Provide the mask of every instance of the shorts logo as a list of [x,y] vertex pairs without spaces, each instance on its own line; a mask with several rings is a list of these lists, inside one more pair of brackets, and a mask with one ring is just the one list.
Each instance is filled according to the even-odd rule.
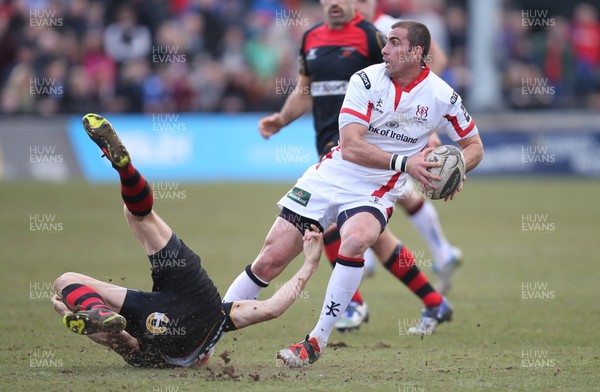
[[382,204],[380,202],[380,198],[375,196],[370,200],[369,201],[370,203],[382,206]]
[[450,103],[453,104],[455,104],[457,102],[458,98],[458,95],[454,90],[453,93],[450,99]]
[[147,330],[151,333],[156,335],[159,334],[164,334],[167,330],[167,326],[170,320],[164,313],[154,312],[148,316],[146,320],[146,324]]
[[371,88],[371,84],[369,79],[367,75],[364,71],[361,71],[357,73],[359,77],[360,77],[364,84],[366,89],[368,90]]
[[288,198],[294,201],[303,206],[307,205],[311,196],[312,195],[308,192],[297,187],[294,187],[287,195]]

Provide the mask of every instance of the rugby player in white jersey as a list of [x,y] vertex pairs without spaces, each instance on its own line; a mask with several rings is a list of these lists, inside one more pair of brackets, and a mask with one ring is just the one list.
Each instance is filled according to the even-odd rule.
[[[365,10],[364,4],[355,0],[321,0],[326,21],[310,28],[304,33],[299,53],[300,71],[297,89],[289,95],[281,111],[259,120],[259,129],[264,138],[268,138],[312,108],[318,153],[322,159],[339,141],[338,117],[350,77],[356,72],[364,68],[381,62],[381,50],[385,43],[381,32],[356,12]],[[407,182],[407,189],[398,203],[409,217],[411,222],[425,240],[432,252],[439,293],[443,295],[450,288],[450,274],[460,259],[461,251],[449,244],[444,235],[437,212],[433,204],[424,200],[418,192],[408,192],[409,187],[414,187],[414,182]],[[383,266],[421,300],[425,308],[437,307],[443,300],[433,288],[424,274],[419,271],[414,262],[414,257],[410,251],[391,231],[386,229],[381,235],[376,245],[365,253],[365,276],[374,273],[376,258],[380,260]],[[357,329],[369,319],[368,305],[358,289],[335,326],[340,332]],[[332,267],[336,265],[340,244],[339,232],[335,223],[324,232],[324,252]],[[240,290],[239,294],[228,291],[227,300],[254,298],[253,291]],[[430,66],[441,68],[445,65],[445,54],[439,50],[431,60]],[[269,281],[278,274],[254,275],[250,269],[244,279],[249,279]],[[430,140],[430,147],[442,144],[434,133]],[[382,32],[386,35],[391,26],[391,22]],[[369,17],[376,14],[374,8]]]
[[[414,181],[409,179],[406,184],[405,197],[399,199],[398,203],[408,215],[410,221],[427,244],[433,257],[432,269],[436,277],[435,289],[442,295],[446,295],[452,286],[451,279],[454,270],[462,259],[462,250],[450,244],[445,235],[435,206],[429,201],[425,200],[423,195],[415,189]],[[382,12],[378,5],[377,0],[357,0],[357,11],[381,32],[386,35],[390,30],[392,25],[399,20]],[[436,75],[441,75],[446,67],[448,60],[446,54],[436,42],[432,40],[431,47],[425,62]],[[436,147],[441,145],[441,141],[435,132],[429,139],[428,147]],[[380,241],[391,243],[398,242],[392,235],[382,235]]]
[[[305,340],[279,351],[278,356],[287,366],[303,366],[316,362],[326,347],[329,335],[358,287],[362,276],[365,250],[375,244],[390,217],[408,174],[414,178],[426,188],[436,188],[430,181],[440,179],[426,170],[441,164],[425,161],[425,157],[433,148],[425,148],[430,134],[436,131],[444,132],[462,148],[468,170],[474,168],[483,157],[483,147],[475,124],[462,105],[460,97],[444,82],[430,71],[424,61],[430,47],[431,39],[427,27],[415,21],[402,21],[394,24],[388,35],[388,42],[382,51],[384,63],[369,67],[352,75],[339,118],[340,142],[321,162],[309,168],[288,194],[278,201],[282,211],[268,235],[260,254],[252,265],[254,279],[250,282],[242,273],[227,292],[252,292],[256,295],[267,282],[258,280],[258,276],[277,276],[301,250],[301,234],[296,228],[312,224],[324,228],[335,222],[340,229],[341,243],[336,267],[331,275],[319,320]],[[430,330],[451,317],[452,310],[444,299],[438,306],[424,309],[420,327]],[[455,192],[446,199],[454,199]]]

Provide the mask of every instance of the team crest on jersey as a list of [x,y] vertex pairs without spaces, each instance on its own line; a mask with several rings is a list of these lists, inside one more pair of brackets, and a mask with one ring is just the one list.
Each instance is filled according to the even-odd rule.
[[347,46],[349,47],[341,47],[340,50],[341,52],[338,58],[348,58],[357,50],[353,47]]
[[382,114],[384,113],[383,108],[383,100],[381,99],[377,99],[379,100],[375,103],[376,104],[370,103],[371,109]]
[[415,120],[420,123],[423,123],[427,121],[427,117],[429,108],[426,106],[422,105],[418,105],[415,113],[414,120]]
[[154,312],[147,317],[146,322],[146,327],[149,332],[154,335],[163,334],[167,331],[167,326],[169,322],[169,318],[163,313],[159,312]]
[[306,60],[315,60],[317,57],[316,53],[317,49],[318,48],[311,48],[306,55]]

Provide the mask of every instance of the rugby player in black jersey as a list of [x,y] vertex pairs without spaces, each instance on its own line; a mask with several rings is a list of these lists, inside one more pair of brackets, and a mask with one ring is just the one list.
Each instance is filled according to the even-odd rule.
[[269,299],[264,301],[251,300],[222,303],[217,289],[201,265],[200,259],[153,210],[153,194],[149,184],[133,166],[127,151],[109,122],[97,114],[87,114],[83,119],[84,128],[92,140],[97,144],[119,174],[126,219],[134,235],[147,254],[151,264],[153,287],[151,292],[129,289],[95,279],[78,273],[68,272],[56,279],[54,286],[57,293],[52,299],[54,309],[61,315],[67,328],[113,350],[133,366],[154,367],[187,366],[206,363],[223,333],[279,317],[295,301],[318,266],[322,248],[322,235],[315,226],[304,232],[304,250],[306,259],[300,270]]

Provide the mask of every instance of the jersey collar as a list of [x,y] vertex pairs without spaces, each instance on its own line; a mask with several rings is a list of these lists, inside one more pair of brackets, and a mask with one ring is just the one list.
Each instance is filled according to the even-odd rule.
[[392,79],[390,77],[390,79],[394,85],[398,88],[400,88],[403,92],[408,93],[428,76],[430,72],[430,68],[426,65],[425,64],[420,74],[403,89],[401,89],[399,85]]

